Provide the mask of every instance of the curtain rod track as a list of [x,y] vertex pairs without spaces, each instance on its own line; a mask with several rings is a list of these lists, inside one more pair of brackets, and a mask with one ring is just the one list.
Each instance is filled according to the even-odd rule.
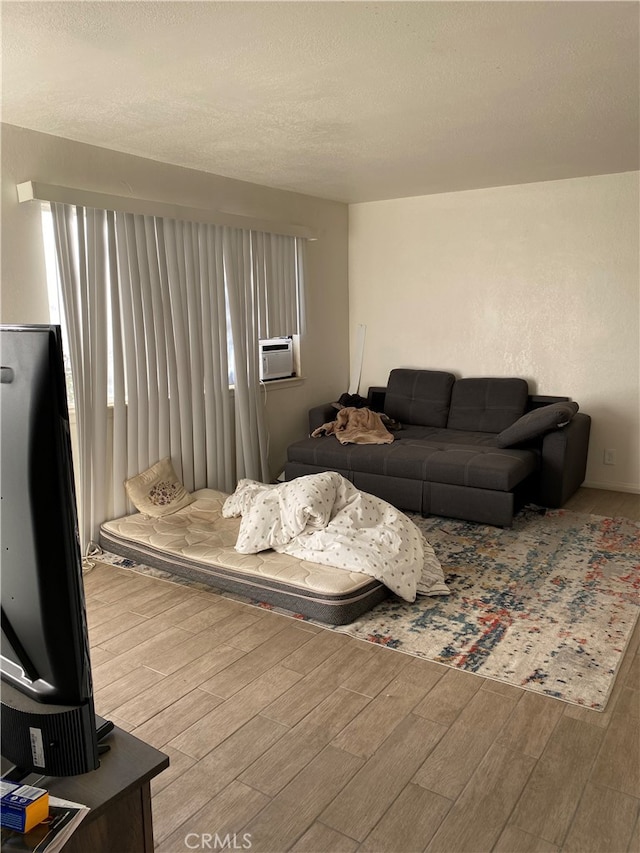
[[226,226],[301,238],[309,240],[317,240],[317,232],[306,226],[261,219],[223,211],[194,208],[182,205],[130,197],[125,197],[73,188],[59,186],[33,181],[26,181],[16,185],[19,203],[36,200],[62,203],[106,210],[114,210],[122,212]]

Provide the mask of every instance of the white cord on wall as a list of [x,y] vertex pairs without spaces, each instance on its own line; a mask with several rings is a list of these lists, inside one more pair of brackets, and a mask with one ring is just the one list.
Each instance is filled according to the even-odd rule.
[[357,330],[357,335],[356,346],[349,386],[348,393],[352,395],[357,394],[359,391],[365,342],[366,326],[359,323]]

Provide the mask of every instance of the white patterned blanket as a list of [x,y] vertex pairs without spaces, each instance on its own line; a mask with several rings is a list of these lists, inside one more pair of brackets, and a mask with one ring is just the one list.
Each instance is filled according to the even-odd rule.
[[409,602],[414,601],[417,594],[438,595],[449,593],[439,561],[415,524],[396,508],[381,499],[360,491],[335,471],[304,476],[278,485],[268,485],[245,479],[240,481],[234,493],[224,503],[223,514],[226,518],[243,516],[235,549],[240,553],[251,554],[270,549],[313,562],[370,575],[385,584],[390,590]]

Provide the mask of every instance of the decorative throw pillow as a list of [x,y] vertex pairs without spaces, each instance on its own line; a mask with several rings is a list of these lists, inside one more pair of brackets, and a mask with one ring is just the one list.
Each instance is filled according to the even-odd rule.
[[569,423],[579,408],[576,402],[559,402],[540,407],[529,412],[519,418],[516,422],[499,433],[497,437],[498,446],[504,448],[519,444],[542,435],[551,430],[565,426]]
[[194,499],[192,495],[188,493],[178,478],[175,472],[169,456],[158,462],[145,471],[125,481],[125,488],[130,499],[139,512],[154,517],[161,517],[175,512],[192,503]]

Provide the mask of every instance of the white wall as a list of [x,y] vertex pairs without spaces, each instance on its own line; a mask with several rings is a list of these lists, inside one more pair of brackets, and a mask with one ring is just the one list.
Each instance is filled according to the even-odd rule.
[[[15,183],[33,180],[241,214],[313,227],[320,240],[308,244],[308,332],[302,346],[303,385],[269,390],[267,407],[272,474],[281,470],[287,444],[307,433],[306,412],[310,406],[335,398],[348,386],[348,334],[354,343],[357,323],[368,325],[361,388],[385,382],[392,367],[409,366],[451,370],[459,375],[519,375],[528,378],[532,392],[571,395],[593,418],[588,484],[634,491],[640,487],[638,217],[638,172],[352,205],[346,205],[263,187],[2,125],[2,265],[0,316],[5,323],[48,322],[48,308],[37,204],[17,204]],[[602,465],[604,447],[617,450],[617,465]]]
[[[587,485],[631,491],[640,490],[639,309],[639,174],[634,172],[351,205],[349,216],[349,274],[351,343],[359,323],[367,326],[361,389],[386,383],[390,369],[403,366],[450,370],[460,376],[523,376],[534,393],[571,396],[593,419],[587,475]],[[604,448],[616,449],[616,466],[603,465]]]
[[289,387],[268,386],[267,416],[270,432],[270,468],[273,476],[283,468],[286,445],[308,434],[307,410],[316,403],[335,398],[348,386],[348,210],[345,204],[273,189],[140,158],[3,124],[1,142],[2,215],[1,320],[5,323],[46,323],[49,319],[39,209],[37,202],[18,204],[15,184],[29,180],[206,209],[213,209],[291,224],[305,225],[315,230],[319,240],[307,244],[307,332],[301,344],[301,361],[305,382]]

